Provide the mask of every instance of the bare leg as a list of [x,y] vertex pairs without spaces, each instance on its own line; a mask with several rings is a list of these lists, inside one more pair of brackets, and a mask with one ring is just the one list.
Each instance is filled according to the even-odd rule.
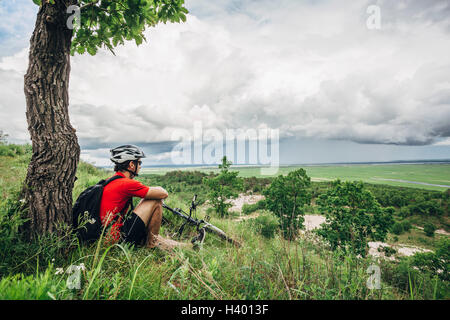
[[142,220],[145,224],[147,228],[147,240],[146,247],[152,248],[156,246],[156,242],[159,232],[162,220],[162,200],[145,200],[143,199],[137,206],[134,211]]

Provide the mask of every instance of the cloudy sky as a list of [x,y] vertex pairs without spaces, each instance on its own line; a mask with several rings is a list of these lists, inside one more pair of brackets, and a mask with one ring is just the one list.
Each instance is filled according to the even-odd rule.
[[[138,47],[132,42],[116,49],[116,57],[106,50],[94,55],[73,56],[70,86],[70,117],[79,137],[83,159],[101,165],[108,165],[108,150],[116,145],[130,143],[142,146],[148,155],[144,165],[171,164],[174,147],[179,143],[180,134],[195,137],[194,126],[200,123],[205,136],[209,129],[223,134],[228,130],[268,128],[279,131],[279,155],[281,164],[429,159],[450,159],[450,0],[362,0],[358,1],[334,0],[241,0],[185,0],[190,13],[185,23],[161,25],[146,31],[148,42]],[[27,65],[28,44],[34,25],[37,9],[31,0],[0,0],[0,129],[9,134],[10,141],[21,143],[29,141],[25,113],[23,78]]]

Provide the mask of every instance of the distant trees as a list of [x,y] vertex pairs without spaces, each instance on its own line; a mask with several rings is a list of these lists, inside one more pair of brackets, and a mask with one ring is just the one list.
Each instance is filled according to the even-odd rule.
[[338,180],[333,183],[333,187],[324,194],[320,195],[317,202],[321,210],[326,216],[326,223],[316,232],[331,244],[333,249],[338,247],[362,256],[366,256],[368,252],[368,240],[384,241],[387,235],[389,228],[393,221],[393,208],[382,208],[370,191],[365,189],[362,182],[342,182]]
[[200,184],[203,182],[203,178],[204,178],[208,175],[204,173],[199,171],[186,171],[177,170],[173,171],[170,171],[166,173],[164,177],[167,184],[168,183],[173,183],[184,182],[191,185],[194,184]]
[[310,204],[311,200],[311,193],[309,189],[311,182],[304,169],[299,169],[288,173],[287,177],[281,175],[274,179],[268,188],[263,191],[263,193],[266,197],[265,205],[267,209],[273,212],[280,220],[280,225],[283,235],[287,239],[294,239],[298,234],[298,230],[302,228],[304,220],[303,216],[305,212],[305,206]]
[[248,178],[243,178],[243,189],[246,191],[256,192],[260,192],[271,183],[272,179],[270,178],[266,178],[246,177]]
[[4,130],[0,130],[0,145],[5,144],[7,141],[8,134],[6,134],[2,131]]

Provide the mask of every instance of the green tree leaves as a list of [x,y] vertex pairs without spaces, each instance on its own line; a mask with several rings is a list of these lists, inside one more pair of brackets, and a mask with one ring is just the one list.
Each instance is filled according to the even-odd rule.
[[284,237],[288,239],[292,239],[296,237],[299,229],[303,227],[305,205],[309,205],[311,200],[311,194],[308,188],[310,187],[311,182],[304,169],[300,169],[291,172],[286,176],[279,175],[263,193],[266,197],[266,208],[273,212],[273,213],[280,218],[280,224]]
[[81,10],[81,18],[78,27],[74,29],[71,51],[72,56],[76,53],[81,54],[87,52],[94,56],[101,47],[108,48],[114,55],[114,48],[119,45],[123,45],[125,41],[135,40],[136,45],[140,45],[146,40],[144,33],[146,27],[152,27],[159,23],[186,21],[186,15],[188,11],[184,6],[184,0],[82,0],[78,2]]
[[387,208],[383,209],[376,200],[369,190],[365,190],[362,182],[343,182],[339,180],[333,182],[333,188],[320,196],[317,202],[321,210],[326,216],[326,223],[316,232],[329,242],[333,249],[340,247],[346,251],[350,251],[361,256],[366,256],[368,252],[368,240],[384,241],[387,235],[390,226],[393,222],[392,214],[393,212],[392,208]]

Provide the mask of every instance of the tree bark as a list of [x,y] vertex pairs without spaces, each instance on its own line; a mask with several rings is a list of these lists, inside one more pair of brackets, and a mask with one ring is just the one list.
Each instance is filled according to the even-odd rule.
[[28,213],[29,220],[27,227],[30,237],[56,231],[59,224],[71,222],[72,208],[72,190],[76,179],[75,175],[80,153],[80,149],[75,130],[70,124],[68,108],[69,102],[68,92],[70,69],[70,50],[73,31],[67,28],[66,23],[68,15],[66,11],[67,6],[75,4],[77,0],[55,0],[54,5],[43,0],[37,15],[36,25],[30,41],[29,66],[24,78],[24,88],[26,100],[26,113],[28,128],[32,142],[32,157],[28,169],[24,189],[24,194],[29,208]]

